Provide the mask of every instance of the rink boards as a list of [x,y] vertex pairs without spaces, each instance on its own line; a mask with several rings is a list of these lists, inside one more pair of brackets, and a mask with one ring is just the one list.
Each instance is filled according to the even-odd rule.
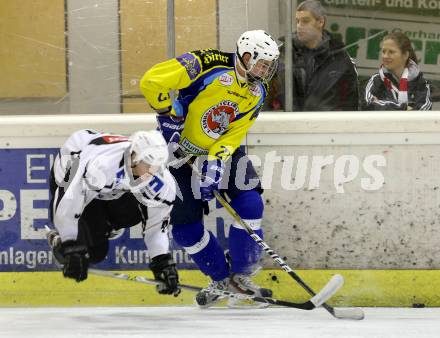
[[[63,278],[61,272],[23,272],[15,273],[9,272],[0,274],[0,306],[100,306],[173,305],[190,305],[194,303],[194,293],[189,291],[183,291],[178,297],[159,295],[152,286],[134,282],[90,275],[86,281],[79,283]],[[297,270],[298,274],[313,290],[318,290],[324,286],[334,273],[341,273],[345,279],[345,285],[328,303],[334,306],[397,307],[438,307],[440,303],[440,275],[439,270]],[[310,298],[307,294],[289,275],[278,269],[265,269],[258,274],[254,281],[273,290],[275,298],[296,302],[303,302]],[[205,287],[209,280],[197,270],[178,270],[181,283]],[[125,271],[133,275],[146,275],[152,279],[151,271]]]
[[[340,272],[346,279],[345,286],[333,300],[334,305],[379,306],[410,306],[420,304],[427,306],[440,306],[439,291],[440,241],[439,223],[440,189],[439,169],[440,159],[440,120],[437,113],[355,113],[261,113],[246,140],[247,150],[263,182],[266,209],[264,224],[267,243],[294,268],[299,270],[304,280],[317,289],[323,286],[333,273]],[[43,228],[48,222],[48,197],[47,180],[49,169],[58,148],[73,131],[86,128],[129,134],[135,130],[155,128],[153,115],[71,115],[63,116],[0,117],[0,286],[0,305],[95,305],[192,304],[192,295],[186,291],[178,298],[158,296],[152,287],[92,276],[86,282],[78,284],[63,279],[45,242]],[[138,228],[131,228],[111,243],[109,257],[98,268],[140,272],[148,267],[147,254]],[[264,261],[265,270],[255,279],[268,287],[273,288],[277,297],[293,300],[306,299],[306,295],[288,275],[276,268],[267,257]],[[178,262],[183,283],[204,286],[208,281],[195,268],[194,264],[180,248],[173,244],[173,254]],[[207,221],[207,226],[226,244],[230,220],[222,210],[216,210]]]

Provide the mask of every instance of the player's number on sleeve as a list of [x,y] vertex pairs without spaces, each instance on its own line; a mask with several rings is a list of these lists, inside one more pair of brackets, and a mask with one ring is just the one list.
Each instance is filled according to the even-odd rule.
[[169,99],[169,95],[168,94],[160,93],[158,97],[158,102],[162,102],[165,101]]
[[153,176],[153,177],[149,183],[148,185],[157,193],[159,192],[164,185],[164,183],[159,177],[155,176]]

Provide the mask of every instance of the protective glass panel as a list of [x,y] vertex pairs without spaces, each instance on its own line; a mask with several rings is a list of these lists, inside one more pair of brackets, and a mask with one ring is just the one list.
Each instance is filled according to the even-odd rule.
[[[419,69],[424,73],[424,78],[430,82],[432,91],[433,110],[440,109],[438,89],[440,81],[439,55],[440,51],[440,6],[438,1],[387,0],[367,1],[323,0],[321,2],[326,12],[325,28],[332,39],[341,41],[343,45],[341,49],[345,50],[355,63],[358,74],[359,102],[359,109],[365,108],[365,89],[368,81],[372,75],[378,72],[383,60],[381,54],[381,41],[389,33],[399,31],[405,34],[410,40],[418,61]],[[294,58],[293,70],[286,70],[284,57],[278,73],[279,77],[272,84],[271,96],[266,104],[266,110],[286,110],[285,100],[292,92],[293,106],[292,111],[307,111],[310,107],[324,111],[343,110],[335,104],[328,103],[327,99],[335,96],[344,101],[344,96],[351,95],[350,89],[354,83],[350,81],[347,89],[334,85],[333,79],[343,67],[332,69],[319,76],[319,86],[314,80],[312,74],[319,73],[321,69],[325,69],[325,62],[321,55],[315,63],[309,61],[314,52],[310,52],[296,63]],[[279,37],[284,41],[289,12],[285,10],[288,0],[279,0],[278,4],[279,8]],[[292,28],[294,39],[298,30],[296,19],[296,7],[304,1],[292,1]],[[285,75],[294,73],[293,82],[293,88],[289,88],[286,94]],[[306,104],[296,102],[298,96],[303,97],[314,103]],[[295,86],[300,87],[299,93],[295,90]],[[305,74],[297,74],[305,69]],[[297,64],[305,61],[305,65]],[[338,88],[338,91],[330,89]]]
[[[165,60],[169,55],[167,0],[140,1],[136,0],[66,0],[23,2],[4,0],[0,2],[0,114],[121,113],[133,113],[152,112],[139,91],[139,81],[146,70],[156,63]],[[439,109],[437,88],[440,81],[439,55],[440,51],[440,2],[432,0],[388,0],[366,1],[322,0],[327,13],[325,29],[345,45],[344,49],[355,61],[358,73],[359,101],[362,101],[366,82],[379,68],[381,63],[380,42],[385,33],[400,30],[410,38],[425,77],[433,86],[433,109]],[[291,24],[291,32],[296,33],[295,11],[299,1],[291,1],[291,10],[286,10],[289,0],[174,0],[175,55],[186,51],[205,48],[216,48],[226,51],[235,51],[237,39],[245,30],[264,29],[281,42],[286,35],[287,26]],[[277,76],[270,84],[271,91],[263,110],[298,111],[295,107],[296,98],[289,84],[286,91],[285,75],[294,72],[286,61],[284,51]],[[324,106],[325,93],[319,89],[322,95],[310,95],[316,106]],[[285,97],[293,99],[293,108],[286,110]],[[304,89],[314,92],[313,87],[305,76]]]

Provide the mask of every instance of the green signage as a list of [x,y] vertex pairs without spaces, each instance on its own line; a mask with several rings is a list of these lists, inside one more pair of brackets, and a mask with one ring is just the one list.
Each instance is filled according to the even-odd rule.
[[327,20],[327,29],[333,34],[339,36],[346,46],[348,52],[356,61],[357,66],[359,70],[364,69],[363,73],[368,74],[379,67],[381,62],[380,60],[381,42],[384,36],[392,31],[399,30],[406,34],[410,39],[412,43],[421,67],[427,78],[436,79],[440,79],[440,25],[426,22],[418,22],[414,20],[409,21],[399,20],[397,14],[387,19],[382,19],[368,18],[364,16],[358,16],[328,15]]
[[404,13],[413,15],[436,16],[436,17],[440,16],[440,0],[322,0],[323,5],[327,7],[346,8],[377,11],[384,11],[396,13]]

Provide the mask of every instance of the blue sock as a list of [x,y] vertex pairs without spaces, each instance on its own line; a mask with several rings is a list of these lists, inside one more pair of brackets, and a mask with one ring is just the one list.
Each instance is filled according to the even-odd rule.
[[[239,229],[231,225],[229,236],[229,251],[231,258],[231,272],[236,273],[248,274],[253,273],[254,267],[259,260],[261,256],[261,249],[258,245],[249,235],[245,230]],[[253,230],[262,238],[263,237],[263,233],[261,229],[257,230]]]
[[[237,223],[231,225],[229,233],[229,251],[231,258],[231,271],[234,273],[239,273],[250,274],[253,270],[255,265],[260,259],[262,250],[258,245],[240,225]],[[231,201],[231,205],[243,220],[253,228],[254,232],[262,238],[263,238],[263,232],[260,226],[264,208],[263,202],[259,193],[255,191],[246,191],[241,194]]]
[[203,273],[209,276],[216,281],[221,280],[229,276],[229,268],[222,248],[213,234],[209,231],[205,230],[203,224],[200,222],[190,224],[181,224],[173,225],[172,234],[176,243],[182,246],[195,262]]

